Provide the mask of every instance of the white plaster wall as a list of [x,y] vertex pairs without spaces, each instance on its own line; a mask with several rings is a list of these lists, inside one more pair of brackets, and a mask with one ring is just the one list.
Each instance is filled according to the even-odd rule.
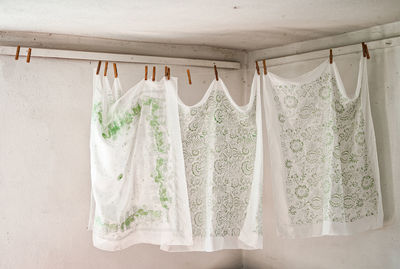
[[[30,64],[25,64],[25,57],[18,61],[8,56],[0,56],[0,178],[0,268],[197,268],[240,268],[242,263],[249,268],[400,268],[400,200],[399,165],[400,146],[398,140],[400,132],[400,47],[371,51],[372,59],[368,62],[372,111],[375,125],[380,165],[386,228],[348,237],[328,237],[299,240],[287,240],[276,237],[271,186],[269,174],[267,141],[265,136],[264,219],[264,249],[257,251],[223,251],[212,253],[168,253],[160,251],[156,246],[139,245],[120,252],[113,253],[97,250],[91,244],[91,235],[86,229],[89,206],[90,178],[89,169],[89,130],[92,88],[92,68],[96,68],[96,62],[33,58]],[[172,67],[172,74],[179,76],[179,94],[188,105],[200,100],[214,76],[213,70],[209,68],[191,68],[193,86],[187,84],[186,67]],[[250,83],[254,70],[254,65],[251,61],[245,91],[242,71],[219,70],[220,76],[227,85],[235,101],[242,104],[247,102]],[[359,55],[348,55],[335,58],[345,84],[350,89],[354,89]],[[144,71],[143,65],[119,64],[118,68],[123,88],[128,88],[142,78]],[[296,76],[313,68],[322,61],[317,60],[272,67],[268,69],[283,76]],[[163,66],[157,66],[157,79],[164,71]],[[109,65],[109,77],[112,82],[112,65]]]
[[[92,69],[96,67],[96,62],[32,58],[28,65],[23,57],[18,61],[8,56],[0,56],[0,252],[0,268],[76,268],[119,268],[241,268],[241,251],[221,251],[213,253],[168,253],[160,251],[157,246],[143,245],[133,246],[123,251],[112,253],[99,250],[92,246],[91,233],[86,231],[89,209],[90,194],[89,131],[92,91]],[[180,96],[188,104],[193,104],[200,100],[214,77],[212,68],[191,68],[193,86],[188,86],[185,67],[172,67],[172,76],[179,76]],[[144,65],[117,64],[123,88],[127,89],[144,76]],[[234,100],[240,103],[243,95],[241,71],[219,70],[220,76],[230,89]],[[164,72],[164,66],[157,66],[157,80]],[[110,82],[113,78],[112,65],[109,65]]]
[[[325,237],[306,239],[283,239],[276,236],[275,229],[276,225],[271,188],[271,182],[267,141],[264,135],[264,218],[264,249],[256,251],[243,251],[243,261],[245,268],[276,268],[305,269],[316,268],[320,269],[329,268],[351,269],[400,268],[400,168],[400,70],[400,47],[395,47],[371,51],[371,58],[368,63],[369,84],[372,114],[376,134],[385,220],[385,227],[379,230],[362,233],[356,235],[343,237]],[[353,93],[356,84],[355,80],[358,70],[359,55],[351,54],[335,58],[345,86],[349,93]],[[318,60],[299,62],[269,68],[269,70],[284,77],[294,77],[311,70],[324,60]]]

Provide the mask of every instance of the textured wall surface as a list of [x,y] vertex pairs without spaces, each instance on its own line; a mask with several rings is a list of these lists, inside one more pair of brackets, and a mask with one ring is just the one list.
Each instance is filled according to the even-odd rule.
[[[241,268],[242,262],[246,268],[352,268],[400,268],[400,171],[399,167],[400,161],[400,47],[381,50],[371,51],[372,58],[368,63],[371,104],[376,133],[385,219],[385,228],[348,237],[327,237],[297,240],[288,240],[276,237],[271,186],[269,174],[267,140],[264,136],[265,163],[264,190],[264,249],[257,251],[223,251],[212,253],[168,253],[160,251],[156,246],[138,245],[123,251],[112,253],[95,249],[91,243],[91,233],[86,231],[89,209],[90,180],[89,163],[89,131],[92,90],[92,69],[98,64],[94,62],[33,58],[30,64],[26,64],[23,57],[19,62],[8,56],[0,56],[0,178],[0,268],[205,268]],[[191,68],[193,86],[188,86],[185,67],[172,67],[172,74],[179,77],[179,95],[189,106],[200,100],[214,76],[211,68]],[[355,86],[359,55],[335,57],[345,85],[350,93]],[[219,75],[227,85],[235,101],[245,104],[241,71],[220,70]],[[312,69],[322,61],[315,60],[272,67],[268,69],[282,76],[293,77]],[[119,64],[118,69],[122,84],[125,89],[140,80],[144,72],[143,65]],[[158,65],[157,72],[159,78],[164,69]],[[250,80],[254,71],[254,66],[251,62]],[[112,67],[108,75],[112,82]]]
[[[25,63],[25,57],[17,61],[8,56],[0,56],[0,139],[0,268],[98,268],[235,268],[241,268],[241,252],[228,250],[212,253],[168,253],[160,251],[156,246],[138,245],[119,252],[112,253],[95,249],[92,245],[90,232],[86,231],[89,211],[90,191],[89,133],[92,91],[92,68],[97,67],[95,62],[32,58],[29,64]],[[214,77],[212,68],[191,68],[193,86],[187,84],[186,69],[172,67],[172,75],[179,77],[180,97],[188,104],[193,104],[200,100]],[[122,86],[126,89],[138,82],[144,75],[144,65],[118,64]],[[234,100],[240,103],[243,94],[240,70],[234,71],[220,70],[219,74],[229,88]],[[164,66],[157,66],[157,79],[164,73]],[[112,83],[112,66],[109,66],[109,78]]]
[[[337,268],[343,269],[388,268],[400,268],[400,173],[400,78],[400,47],[389,48],[371,51],[371,58],[368,62],[369,85],[372,115],[376,134],[385,220],[385,228],[349,236],[311,238],[307,239],[283,239],[276,236],[275,229],[276,225],[271,188],[271,183],[268,150],[266,136],[264,136],[264,225],[264,249],[256,251],[243,251],[243,261],[245,268],[276,268],[305,269],[316,268],[320,269]],[[359,55],[352,54],[343,56],[335,57],[346,90],[351,96],[354,92],[358,69]],[[324,60],[312,60],[271,67],[269,70],[283,77],[294,77],[311,70]]]

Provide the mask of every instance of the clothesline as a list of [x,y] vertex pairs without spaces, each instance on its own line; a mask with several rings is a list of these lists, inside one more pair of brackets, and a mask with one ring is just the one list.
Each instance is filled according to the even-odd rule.
[[[227,69],[240,69],[241,67],[240,62],[214,60],[168,57],[164,57],[145,55],[118,54],[114,53],[108,53],[84,51],[66,50],[39,48],[31,48],[31,57],[52,58],[64,59],[83,60],[118,62],[150,64],[171,65],[178,65],[202,67],[214,67],[215,64],[218,68]],[[17,46],[14,47],[10,46],[0,46],[0,55],[4,55],[15,56]],[[30,48],[26,47],[20,47],[20,56],[27,56],[28,52]]]
[[[209,67],[213,68],[215,64],[218,68],[225,69],[241,69],[241,62],[200,59],[196,59],[173,57],[165,57],[146,55],[118,54],[86,51],[66,50],[39,48],[31,48],[31,57],[83,60],[118,62],[169,65],[178,65],[202,67]],[[326,58],[330,56],[326,52],[330,49],[322,49],[306,52],[296,53],[279,57],[269,58],[267,53],[263,50],[250,52],[249,58],[249,62],[267,60],[267,66],[270,67],[284,64]],[[370,51],[391,47],[400,46],[400,36],[367,42]],[[333,48],[333,56],[342,56],[355,53],[362,53],[360,43]],[[16,56],[16,46],[0,46],[0,55]],[[20,47],[20,56],[26,57],[30,48],[26,47]],[[254,67],[250,65],[252,69]]]
[[[268,53],[264,51],[259,51],[251,52],[249,56],[249,61],[261,61],[266,58],[268,67],[276,66],[291,63],[327,58],[329,57],[329,48],[325,48],[327,49],[316,50],[289,55],[285,55],[280,57],[276,57],[272,58],[268,57]],[[370,52],[379,49],[400,46],[400,36],[398,37],[388,38],[372,41],[366,42],[367,45]],[[333,57],[342,56],[351,54],[356,53],[362,53],[361,43],[354,44],[348,45],[332,48],[333,52]]]

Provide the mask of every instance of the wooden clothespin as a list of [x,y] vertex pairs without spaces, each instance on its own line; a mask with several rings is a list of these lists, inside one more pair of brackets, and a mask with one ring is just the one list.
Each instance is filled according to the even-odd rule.
[[118,75],[116,63],[113,63],[114,73],[114,77],[117,78],[118,78]]
[[15,60],[18,60],[19,59],[20,47],[21,46],[17,46],[16,55],[15,56]]
[[29,47],[26,61],[28,64],[30,62],[31,54],[32,49],[30,48]]
[[361,46],[362,44],[362,49],[363,57],[366,57],[365,47],[364,46],[364,42],[362,42]]
[[256,63],[255,61],[256,65],[257,74],[260,75],[260,70],[257,60]]
[[168,66],[165,66],[165,77],[169,76],[168,75]]
[[101,67],[101,63],[103,62],[99,61],[97,66],[96,75],[98,75]]
[[190,71],[191,70],[187,69],[188,81],[190,86],[192,83],[191,78]]
[[104,76],[107,76],[108,65],[108,61],[105,62],[104,72]]
[[217,82],[219,80],[218,75],[218,73],[216,65],[214,63],[214,71]]
[[145,69],[145,80],[147,80],[148,74],[148,67],[146,64]]
[[267,73],[266,61],[264,58],[263,63],[264,75],[268,74]]
[[367,45],[365,42],[362,42],[363,48],[364,52],[365,50],[365,54],[368,60],[369,58],[370,60],[370,57]]
[[168,70],[167,79],[170,80],[170,68],[168,66]]
[[365,46],[365,48],[367,59],[370,59],[370,56],[369,51],[367,45],[368,44],[363,45]]
[[153,66],[153,72],[152,81],[155,81],[155,78],[156,68],[157,67]]
[[330,49],[330,52],[329,59],[331,65],[333,62],[333,54],[332,49]]

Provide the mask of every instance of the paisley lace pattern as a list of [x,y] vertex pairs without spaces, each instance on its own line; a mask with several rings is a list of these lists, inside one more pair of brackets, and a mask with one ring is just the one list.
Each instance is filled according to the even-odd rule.
[[207,100],[199,106],[192,107],[180,106],[180,116],[183,148],[192,222],[193,235],[199,237],[216,237],[239,236],[245,218],[253,176],[255,158],[257,133],[256,122],[256,101],[248,111],[242,112],[235,108],[221,87],[215,87],[211,92]]
[[351,223],[366,217],[378,215],[378,201],[380,197],[369,158],[366,137],[365,115],[362,109],[360,95],[351,101],[340,93],[336,79],[329,71],[325,71],[320,77],[315,80],[305,84],[277,83],[273,85],[272,90],[280,128],[281,148],[285,160],[286,188],[286,196],[288,207],[288,213],[291,223],[296,225],[320,223],[324,221],[339,223]]

